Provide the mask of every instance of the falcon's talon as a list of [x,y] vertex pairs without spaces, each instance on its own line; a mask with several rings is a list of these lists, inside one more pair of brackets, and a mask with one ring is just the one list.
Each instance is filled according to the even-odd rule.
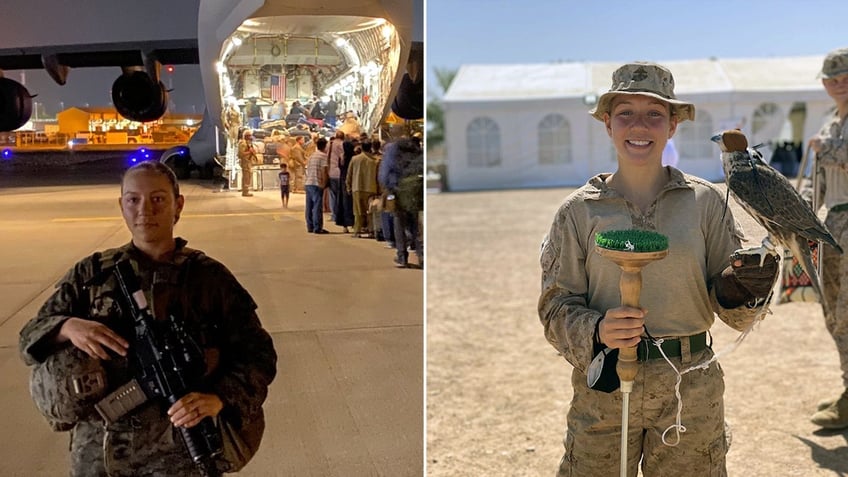
[[[763,246],[758,247],[753,247],[734,251],[732,258],[734,261],[741,258],[745,255],[755,255],[760,257],[760,267],[763,268],[766,258],[770,256],[777,260],[778,255],[773,247]],[[765,244],[768,239],[764,239]]]
[[771,252],[777,253],[777,245],[772,242],[770,236],[766,235],[763,239],[761,243],[763,248],[767,249]]

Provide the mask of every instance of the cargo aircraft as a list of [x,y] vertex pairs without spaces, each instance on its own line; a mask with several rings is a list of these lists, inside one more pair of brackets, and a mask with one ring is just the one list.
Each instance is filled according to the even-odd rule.
[[167,110],[169,92],[159,74],[163,65],[199,64],[206,106],[203,121],[186,146],[166,151],[160,158],[182,176],[197,168],[203,177],[213,174],[221,149],[222,111],[227,105],[255,101],[271,104],[271,98],[305,98],[334,96],[348,109],[356,110],[365,130],[372,130],[391,113],[406,120],[423,118],[423,0],[148,0],[141,2],[110,0],[63,1],[59,0],[3,0],[3,14],[0,18],[0,131],[14,131],[30,119],[35,92],[7,76],[2,71],[44,69],[59,86],[73,81],[74,68],[114,66],[117,70],[111,93],[113,105],[122,117],[143,123],[161,118]]

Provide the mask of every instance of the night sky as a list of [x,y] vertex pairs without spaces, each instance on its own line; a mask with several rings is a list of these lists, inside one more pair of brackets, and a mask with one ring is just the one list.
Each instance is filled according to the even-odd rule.
[[[73,106],[108,107],[112,106],[111,95],[111,85],[121,73],[120,67],[99,67],[97,68],[77,68],[70,71],[65,85],[61,86],[54,82],[44,70],[4,71],[6,77],[23,83],[21,75],[25,73],[25,84],[31,95],[37,95],[32,101],[39,104],[38,109],[39,117],[46,115],[52,117],[64,107],[66,109]],[[205,103],[199,65],[174,65],[174,73],[168,73],[163,65],[161,79],[167,89],[173,89],[169,96],[170,100],[168,111],[174,113],[193,114],[202,114]]]

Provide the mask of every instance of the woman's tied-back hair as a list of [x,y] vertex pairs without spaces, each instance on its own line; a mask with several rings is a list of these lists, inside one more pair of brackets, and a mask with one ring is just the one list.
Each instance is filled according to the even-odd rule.
[[147,160],[139,163],[127,169],[122,176],[121,183],[123,193],[123,183],[126,176],[132,172],[139,171],[151,172],[160,174],[166,177],[171,185],[175,198],[180,196],[178,179],[172,169],[166,165],[156,160]]

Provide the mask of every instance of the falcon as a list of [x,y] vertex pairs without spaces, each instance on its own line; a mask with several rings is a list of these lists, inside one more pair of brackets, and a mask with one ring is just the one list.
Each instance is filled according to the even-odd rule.
[[768,233],[760,248],[748,249],[741,253],[761,254],[761,264],[767,253],[776,253],[777,245],[790,250],[809,277],[823,307],[825,306],[820,278],[813,261],[809,241],[823,241],[842,253],[842,249],[808,204],[800,195],[786,177],[765,162],[760,152],[753,148],[749,148],[746,136],[739,129],[724,131],[710,139],[719,144],[726,183],[729,192],[734,198]]

